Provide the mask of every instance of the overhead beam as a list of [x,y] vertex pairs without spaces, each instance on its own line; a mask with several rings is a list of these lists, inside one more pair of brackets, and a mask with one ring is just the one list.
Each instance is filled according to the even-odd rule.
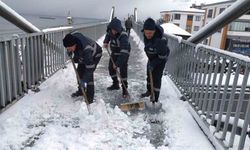
[[28,33],[41,32],[40,29],[39,29],[20,15],[15,11],[8,6],[4,3],[1,0],[0,2],[0,15],[7,20],[18,27],[22,30]]

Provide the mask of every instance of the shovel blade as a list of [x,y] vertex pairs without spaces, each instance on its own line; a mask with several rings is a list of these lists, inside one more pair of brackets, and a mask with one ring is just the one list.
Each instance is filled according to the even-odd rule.
[[145,104],[146,110],[152,114],[158,114],[161,110],[162,112],[162,104],[160,102],[154,103],[150,102],[146,102]]
[[122,104],[118,107],[123,111],[129,111],[139,109],[139,110],[143,110],[145,107],[145,102],[143,101],[139,101],[141,102],[137,102],[125,103]]

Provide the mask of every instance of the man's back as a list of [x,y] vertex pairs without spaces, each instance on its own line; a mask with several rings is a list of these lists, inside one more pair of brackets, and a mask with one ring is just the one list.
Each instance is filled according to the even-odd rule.
[[132,28],[132,21],[129,19],[128,18],[125,22],[125,27],[128,28]]

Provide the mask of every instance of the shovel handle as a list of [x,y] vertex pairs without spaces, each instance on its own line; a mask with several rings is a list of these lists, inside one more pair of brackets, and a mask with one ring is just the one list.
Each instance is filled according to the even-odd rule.
[[151,91],[150,100],[153,104],[155,101],[155,95],[154,90],[153,77],[152,72],[150,69],[149,71],[150,85]]
[[[122,79],[120,72],[116,69],[115,69],[118,76],[124,88],[128,94],[128,97],[130,97],[130,95],[125,85],[125,84]],[[111,58],[111,54],[108,48],[106,48],[107,51],[114,66],[116,66],[116,65],[112,57]]]
[[77,80],[78,83],[80,87],[83,94],[84,99],[86,104],[87,104],[88,111],[90,114],[89,105],[89,104],[86,93],[80,83],[80,77],[76,69],[76,66],[74,62],[72,57],[70,57],[74,70],[76,74]]

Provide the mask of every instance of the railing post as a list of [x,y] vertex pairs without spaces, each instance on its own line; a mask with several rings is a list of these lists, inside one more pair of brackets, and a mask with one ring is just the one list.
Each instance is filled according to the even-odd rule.
[[244,75],[244,80],[243,78],[241,89],[239,98],[237,102],[236,114],[234,120],[233,125],[233,129],[232,129],[230,138],[229,145],[231,148],[233,145],[233,143],[235,138],[236,130],[238,126],[239,116],[240,118],[240,113],[242,108],[244,96],[246,88],[247,83],[249,76],[249,67],[247,64],[246,67],[244,71],[245,72]]
[[[233,63],[231,59],[229,63],[229,64],[226,78],[224,88],[223,94],[221,100],[222,98],[219,110],[219,115],[217,121],[216,128],[216,132],[218,132],[220,128],[221,124],[222,118],[223,113],[226,101],[227,91],[229,84],[230,79],[231,77],[231,73],[232,65]],[[217,108],[213,108],[216,109],[213,111],[216,111]],[[218,90],[220,90],[219,88]]]
[[[211,115],[212,105],[213,100],[214,102],[214,106],[215,104],[215,100],[212,99],[214,99],[214,95],[216,83],[217,76],[220,62],[220,56],[217,54],[219,53],[217,53],[215,61],[216,62],[214,71],[214,75],[212,77],[212,86],[211,91],[208,97],[208,104],[206,117],[209,118],[211,117],[212,118],[210,115]],[[211,61],[212,66],[209,67],[213,68],[214,66],[213,67],[214,63],[212,62]],[[210,123],[211,125],[212,120]],[[216,86],[219,87],[219,86],[220,85]]]
[[1,91],[0,98],[0,105],[1,107],[5,107],[6,103],[6,86],[5,88],[6,83],[4,82],[6,82],[5,77],[5,73],[4,73],[6,69],[4,63],[5,65],[4,60],[4,42],[0,42],[0,49],[3,49],[1,50],[0,51],[0,75],[1,73],[0,80],[0,93]]

